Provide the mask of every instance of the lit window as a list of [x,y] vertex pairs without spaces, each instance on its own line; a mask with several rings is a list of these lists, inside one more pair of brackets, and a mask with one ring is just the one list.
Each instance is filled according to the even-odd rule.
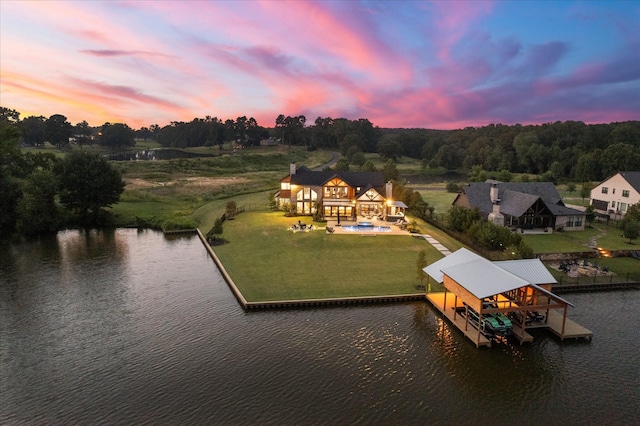
[[622,197],[626,197],[628,198],[630,194],[629,190],[623,190],[622,193]]
[[281,189],[284,190],[289,190],[290,188],[290,183],[286,182],[282,182],[281,185]]
[[602,192],[603,194],[607,194],[608,192],[608,187],[602,187]]

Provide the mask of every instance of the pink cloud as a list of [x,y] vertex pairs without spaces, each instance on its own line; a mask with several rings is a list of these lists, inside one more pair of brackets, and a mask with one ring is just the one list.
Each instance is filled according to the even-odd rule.
[[157,57],[171,57],[171,56],[156,52],[144,51],[126,50],[104,49],[83,49],[78,52],[85,54],[100,57],[115,57],[124,56]]
[[429,33],[437,46],[438,58],[446,64],[450,59],[451,51],[456,43],[469,31],[470,24],[481,17],[489,14],[493,8],[493,2],[487,1],[478,1],[470,2],[456,1],[450,2],[438,1],[434,1],[430,3],[435,15],[434,19],[437,30]]

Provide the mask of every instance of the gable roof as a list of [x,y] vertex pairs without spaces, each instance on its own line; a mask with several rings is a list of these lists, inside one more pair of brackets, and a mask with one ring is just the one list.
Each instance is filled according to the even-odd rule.
[[449,276],[472,293],[476,297],[480,299],[529,285],[529,282],[495,265],[490,261],[472,252],[465,248],[461,248],[455,252],[437,261],[422,270],[439,283],[444,282],[444,275]]
[[422,269],[422,270],[439,283],[442,283],[444,279],[444,275],[441,271],[451,266],[453,266],[476,260],[479,256],[465,248],[460,248],[460,249]]
[[[442,270],[442,272],[457,282],[479,299],[481,299],[527,286],[531,283],[503,269],[484,258],[478,256],[478,259],[459,265],[451,266]],[[477,278],[482,276],[482,280]]]
[[484,182],[473,182],[463,189],[463,191],[469,201],[471,208],[477,207],[485,216],[493,211],[493,206],[490,196],[490,192],[492,185],[496,185],[499,191],[500,207],[501,212],[517,217],[521,216],[530,206],[540,199],[553,215],[583,215],[586,213],[565,206],[558,192],[552,182],[509,182],[488,181]]
[[539,259],[528,259],[492,262],[464,248],[462,248],[424,268],[423,271],[439,283],[443,283],[445,274],[453,279],[476,297],[481,299],[526,286],[530,286],[561,301],[573,307],[571,303],[544,289],[538,284],[552,284],[557,282]]
[[384,195],[379,192],[379,187],[377,188],[373,186],[370,184],[367,185],[363,187],[360,187],[360,191],[356,193],[356,198],[359,199],[364,199],[364,201],[367,201],[364,196],[370,189],[374,191],[375,193],[374,199],[385,198]]
[[640,193],[640,171],[627,171],[623,172],[619,172],[622,177],[639,193]]
[[362,172],[340,171],[317,171],[311,170],[304,166],[296,170],[294,174],[290,175],[291,184],[306,186],[321,186],[330,180],[337,177],[353,187],[365,187],[370,186],[374,188],[383,188],[385,184],[384,176],[382,172]]
[[533,284],[554,284],[558,282],[539,259],[523,259],[521,260],[493,261],[494,264],[511,273],[524,279]]

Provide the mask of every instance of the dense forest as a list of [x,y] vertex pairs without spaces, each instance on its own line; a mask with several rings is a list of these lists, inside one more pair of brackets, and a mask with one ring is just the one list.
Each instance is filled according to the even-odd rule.
[[173,122],[163,127],[155,125],[134,130],[121,123],[108,123],[93,129],[84,121],[72,126],[63,115],[56,114],[48,118],[31,116],[20,120],[15,111],[2,107],[2,116],[9,116],[19,127],[22,145],[37,145],[49,141],[63,150],[70,140],[78,144],[96,143],[115,149],[136,145],[135,139],[152,139],[166,147],[220,146],[231,141],[246,147],[259,145],[261,140],[270,138],[287,145],[304,146],[308,149],[328,149],[340,151],[344,158],[340,167],[361,168],[365,162],[364,153],[377,153],[384,158],[395,160],[402,156],[422,160],[423,168],[455,170],[468,172],[475,168],[490,172],[525,173],[542,176],[545,180],[586,182],[600,181],[619,170],[640,170],[640,121],[600,124],[587,124],[575,121],[549,123],[538,125],[507,125],[497,124],[453,130],[407,129],[389,129],[376,127],[367,119],[351,120],[343,118],[318,117],[311,125],[304,116],[277,116],[273,127],[261,127],[253,117],[222,120],[216,117],[195,118],[188,122]]

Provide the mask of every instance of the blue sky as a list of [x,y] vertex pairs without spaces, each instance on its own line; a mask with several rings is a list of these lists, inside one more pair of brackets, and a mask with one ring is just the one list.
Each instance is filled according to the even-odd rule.
[[447,129],[490,124],[532,124],[570,120],[592,123],[640,119],[640,1],[430,1],[411,2],[359,1],[160,1],[96,1],[48,2],[0,1],[0,105],[19,110],[22,116],[64,114],[74,123],[84,120],[95,126],[108,122],[124,122],[135,128],[208,116],[224,119],[246,116],[256,118],[261,126],[272,127],[278,115],[305,115],[310,123],[317,117],[367,118],[380,127],[415,127]]

